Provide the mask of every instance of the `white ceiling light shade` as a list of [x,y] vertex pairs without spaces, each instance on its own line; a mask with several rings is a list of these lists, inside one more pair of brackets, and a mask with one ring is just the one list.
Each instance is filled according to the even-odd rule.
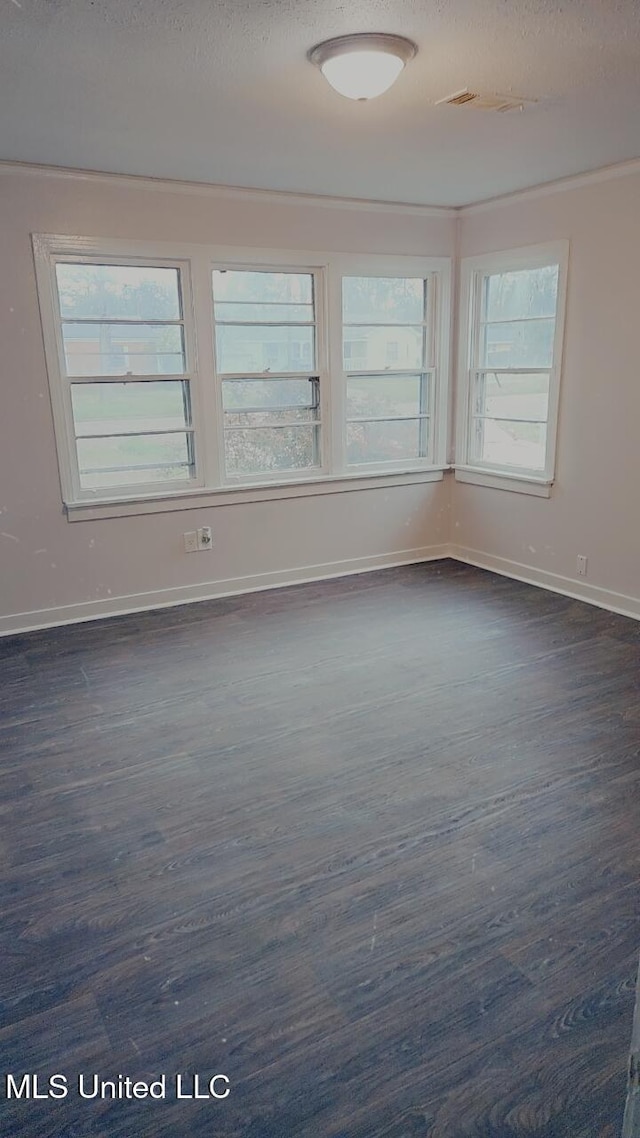
[[407,62],[415,56],[418,48],[412,41],[401,36],[381,33],[363,33],[337,37],[316,45],[308,54],[309,61],[318,66],[329,83],[336,91],[348,98],[356,100],[366,100],[377,97],[389,89],[398,77]]

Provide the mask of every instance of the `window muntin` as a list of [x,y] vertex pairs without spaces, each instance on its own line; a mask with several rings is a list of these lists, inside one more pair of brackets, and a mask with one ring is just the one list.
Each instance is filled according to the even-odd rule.
[[319,470],[321,466],[321,399],[317,349],[318,336],[317,327],[316,281],[314,272],[213,269],[212,280],[215,332],[216,367],[221,393],[224,463],[226,476],[229,480]]
[[195,476],[195,452],[182,297],[182,268],[61,257],[54,260],[60,352],[60,368],[64,400],[74,444],[73,477],[79,492],[165,484],[188,485]]
[[471,332],[471,367],[469,373],[469,401],[467,461],[474,466],[540,475],[549,469],[549,449],[550,396],[557,349],[556,321],[560,265],[553,263],[523,268],[476,272],[471,300],[474,316]]
[[389,277],[355,276],[342,279],[343,366],[346,377],[346,437],[348,466],[403,464],[429,460],[433,452],[433,390],[434,384],[432,311],[427,280],[421,277]]

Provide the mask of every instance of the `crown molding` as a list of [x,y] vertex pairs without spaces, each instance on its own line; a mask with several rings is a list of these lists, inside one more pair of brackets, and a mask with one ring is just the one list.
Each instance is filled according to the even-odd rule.
[[424,217],[455,218],[458,212],[457,207],[435,206],[423,204],[340,197],[245,187],[241,187],[131,175],[0,160],[0,174],[14,174],[43,176],[56,180],[64,180],[94,184],[116,185],[124,188],[167,193],[178,193],[199,196],[286,205],[298,205],[363,212],[390,213]]
[[514,191],[462,206],[446,206],[342,197],[185,181],[53,166],[4,160],[0,160],[0,176],[13,174],[43,176],[56,180],[67,180],[92,184],[105,184],[151,192],[176,193],[215,198],[289,205],[303,205],[331,209],[453,219],[485,212],[501,206],[535,199],[629,176],[640,174],[640,157],[619,163]]
[[460,216],[467,216],[488,211],[500,206],[534,199],[581,188],[587,186],[629,176],[640,174],[640,157],[611,165],[500,195],[478,202],[459,207],[457,211]]

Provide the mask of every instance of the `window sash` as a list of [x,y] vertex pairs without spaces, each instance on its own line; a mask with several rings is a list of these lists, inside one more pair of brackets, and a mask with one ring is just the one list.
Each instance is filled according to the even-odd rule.
[[[489,471],[550,482],[553,478],[566,288],[566,269],[568,241],[547,246],[471,258],[462,262],[462,313],[466,312],[460,323],[461,359],[467,358],[466,370],[459,374],[461,393],[458,429],[458,464],[469,470]],[[482,453],[477,434],[483,423],[489,420],[499,421],[499,416],[478,414],[477,404],[478,380],[484,375],[542,375],[548,377],[548,398],[546,419],[524,419],[526,423],[544,430],[544,457],[542,466],[499,462],[478,457]],[[489,277],[505,273],[546,268],[558,265],[558,276],[555,315],[524,316],[509,320],[485,320]],[[484,365],[481,353],[486,325],[533,323],[554,321],[551,362],[548,366],[508,366]],[[515,423],[518,419],[505,416],[506,421]]]
[[[197,465],[198,446],[196,441],[197,429],[193,414],[193,396],[194,358],[193,335],[188,316],[190,296],[189,262],[130,256],[76,255],[65,253],[52,253],[49,258],[55,336],[57,351],[58,377],[67,442],[67,452],[71,461],[69,472],[72,486],[72,495],[75,500],[95,499],[96,491],[83,485],[83,479],[88,473],[125,474],[140,470],[158,469],[158,463],[141,463],[136,466],[108,466],[82,469],[79,454],[79,444],[92,439],[101,440],[177,435],[185,437],[187,461],[171,462],[171,466],[183,466],[189,469],[188,485],[194,486],[201,482]],[[57,264],[96,266],[170,268],[176,270],[181,317],[177,319],[62,316],[56,269]],[[63,329],[69,325],[147,327],[179,327],[185,370],[177,373],[154,373],[72,374],[68,371]],[[74,385],[158,383],[172,383],[185,384],[189,409],[189,422],[182,428],[151,428],[134,431],[116,431],[102,434],[83,432],[73,412],[72,391]],[[128,493],[137,494],[184,491],[186,479],[159,479],[146,482],[124,478],[102,488],[101,493],[108,497],[118,498]]]
[[[231,483],[237,483],[248,480],[290,477],[309,471],[316,474],[321,468],[322,460],[322,425],[320,381],[319,377],[299,376],[293,377],[311,380],[313,396],[310,404],[251,408],[242,406],[223,410],[224,467],[226,480]],[[311,431],[312,447],[310,463],[305,466],[284,467],[273,470],[263,468],[251,474],[236,474],[228,468],[226,438],[231,435],[249,431],[261,432],[284,431]],[[267,422],[251,424],[228,424],[227,415],[248,414],[275,415],[288,411],[308,410],[317,413],[307,420],[293,419],[271,423]],[[251,378],[259,378],[264,382],[265,376]],[[274,377],[266,376],[267,381]]]
[[[509,368],[479,367],[470,370],[469,375],[468,457],[473,466],[487,470],[503,469],[510,473],[529,473],[535,477],[540,477],[547,465],[547,452],[549,440],[549,401],[547,401],[547,415],[543,418],[520,418],[514,415],[501,415],[484,412],[478,409],[484,402],[483,383],[487,376],[536,375],[548,377],[548,389],[551,390],[552,368]],[[542,463],[535,465],[504,462],[482,457],[485,444],[485,424],[500,422],[544,427],[544,453]]]
[[[360,273],[344,273],[342,277],[399,278],[417,278],[423,282],[422,321],[347,320],[342,321],[341,349],[346,387],[351,379],[383,376],[392,379],[419,377],[421,382],[419,411],[414,414],[400,415],[368,415],[356,416],[345,414],[346,431],[352,423],[419,422],[419,453],[411,459],[396,459],[380,460],[370,463],[349,461],[345,452],[345,465],[351,471],[361,468],[395,469],[427,465],[434,460],[438,396],[438,371],[437,367],[440,294],[438,277],[433,273],[401,273],[364,271]],[[344,358],[345,334],[348,329],[379,328],[388,330],[421,328],[422,361],[417,367],[412,368],[396,361],[386,362],[377,368],[370,366],[362,367],[344,366],[351,362]]]
[[[213,263],[210,281],[215,380],[219,421],[222,484],[237,485],[242,483],[281,480],[300,480],[306,473],[315,475],[325,469],[325,431],[323,427],[323,373],[327,376],[327,368],[320,366],[324,361],[323,319],[324,313],[322,301],[324,281],[322,271],[316,267],[271,265],[251,266]],[[303,321],[285,320],[279,321],[254,319],[249,321],[223,319],[216,315],[215,286],[214,272],[222,269],[237,271],[301,275],[308,275],[311,280],[311,297],[312,319]],[[220,369],[218,365],[219,352],[217,330],[224,327],[269,328],[285,328],[293,331],[312,328],[313,358],[308,369],[285,371],[271,369],[230,371]],[[235,473],[229,469],[227,442],[228,434],[251,431],[281,431],[285,429],[312,430],[312,463],[302,467],[281,468],[277,470],[261,469],[246,475]],[[312,402],[289,407],[279,405],[258,407],[224,407],[224,383],[233,380],[268,382],[273,381],[307,381],[312,387]],[[317,411],[316,416],[307,420],[293,420],[275,423],[228,425],[227,414],[258,413],[264,415],[309,408]],[[251,302],[257,305],[263,302],[256,300]]]
[[[399,463],[424,463],[433,458],[434,446],[436,368],[431,368],[426,370],[405,370],[399,371],[387,370],[349,371],[345,373],[347,387],[350,379],[367,378],[388,378],[393,379],[416,378],[420,380],[419,408],[415,413],[374,415],[368,414],[355,416],[347,413],[345,421],[348,428],[353,423],[420,422],[418,454],[411,460],[377,460],[376,466],[392,468]],[[351,470],[371,463],[349,462],[347,458],[347,465]]]
[[[552,369],[548,368],[508,368],[500,369],[492,368],[476,368],[469,371],[470,413],[471,417],[475,419],[487,418],[496,421],[504,420],[514,422],[548,423],[549,390],[551,385]],[[539,376],[546,377],[548,381],[547,392],[547,415],[543,418],[537,418],[514,415],[501,415],[480,410],[484,403],[485,392],[483,388],[484,382],[488,376],[497,377],[502,376],[507,377],[519,375],[526,376]]]
[[419,455],[401,459],[382,459],[375,457],[370,459],[363,458],[358,461],[349,464],[351,468],[376,468],[393,469],[413,463],[423,463],[429,451],[432,419],[430,415],[416,415],[414,416],[380,418],[358,419],[351,418],[347,422],[347,439],[349,435],[349,427],[390,424],[413,424],[417,426],[418,447]]
[[[319,316],[318,311],[319,273],[317,269],[300,267],[292,268],[261,266],[260,270],[256,267],[220,265],[212,265],[211,284],[211,304],[213,321],[214,353],[217,378],[219,382],[232,378],[268,377],[272,378],[311,377],[318,371],[318,330]],[[313,314],[311,319],[303,321],[287,320],[271,320],[255,319],[246,321],[221,317],[216,314],[216,305],[214,279],[214,273],[224,269],[240,272],[284,275],[309,276],[311,284],[311,299],[309,303]],[[257,329],[266,328],[299,330],[312,328],[313,357],[310,362],[308,371],[279,371],[270,369],[230,371],[217,366],[220,353],[217,334],[218,328],[232,328],[232,327]],[[272,302],[254,301],[246,301],[257,306],[264,303]],[[236,301],[218,303],[244,303]],[[293,302],[273,302],[284,304]]]
[[[134,475],[136,471],[157,470],[167,465],[175,468],[188,470],[191,479],[195,463],[193,430],[166,431],[139,433],[79,436],[75,440],[75,452],[80,484],[89,476],[103,474],[123,474],[122,479],[100,489],[110,490],[123,486],[136,486],[145,485],[144,481],[133,479],[127,482],[125,475]],[[174,435],[183,439],[186,455],[185,459],[173,457],[169,459],[159,458],[153,461],[114,465],[106,464],[82,466],[80,458],[80,445],[93,441],[107,445],[116,440],[133,438],[143,440],[151,439],[158,436],[165,439]],[[185,479],[172,479],[160,478],[151,480],[150,484],[159,489],[176,484],[184,486]],[[86,486],[82,489],[93,494],[95,487]]]

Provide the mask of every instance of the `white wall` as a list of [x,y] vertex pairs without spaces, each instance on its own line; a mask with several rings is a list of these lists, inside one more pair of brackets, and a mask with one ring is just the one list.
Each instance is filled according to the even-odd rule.
[[[456,482],[452,502],[452,538],[460,554],[488,567],[516,574],[640,616],[640,358],[638,334],[640,329],[640,173],[586,183],[577,188],[534,194],[462,212],[459,252],[462,257],[569,237],[570,263],[555,486],[548,500]],[[585,553],[589,559],[587,580],[576,579],[576,555]]]
[[[0,338],[2,363],[0,429],[0,632],[114,611],[407,560],[445,553],[449,540],[460,557],[640,615],[640,357],[635,336],[640,308],[640,174],[636,173],[461,212],[460,253],[465,256],[569,237],[571,248],[556,482],[549,500],[464,484],[433,483],[119,519],[68,523],[62,511],[30,239],[33,232],[360,252],[453,255],[454,218],[403,208],[381,211],[256,195],[221,194],[126,179],[67,176],[0,165]],[[212,554],[184,555],[181,532],[212,523],[216,544]],[[590,558],[587,581],[575,577],[576,554]]]
[[[32,232],[318,250],[419,255],[454,255],[454,217],[399,207],[383,211],[301,201],[275,195],[222,194],[127,179],[72,176],[0,166],[0,392],[0,632],[239,589],[425,557],[440,552],[449,535],[449,484],[442,482],[108,520],[68,523],[62,509],[30,238]],[[182,532],[206,523],[214,527],[215,546],[213,552],[186,556],[182,546]]]

